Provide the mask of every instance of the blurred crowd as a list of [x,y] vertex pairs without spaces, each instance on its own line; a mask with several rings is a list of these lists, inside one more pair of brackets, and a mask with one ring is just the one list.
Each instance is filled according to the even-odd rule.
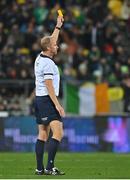
[[[71,0],[67,1],[59,0],[52,1],[44,0],[1,0],[0,3],[0,80],[13,79],[13,80],[18,79],[24,80],[29,79],[34,79],[33,67],[36,56],[41,51],[39,41],[40,38],[46,35],[51,34],[56,24],[57,12],[58,9],[62,9],[65,18],[64,25],[60,33],[59,46],[59,52],[55,59],[60,71],[62,78],[71,79],[83,81],[106,82],[113,84],[120,82],[129,77],[130,67],[130,54],[129,50],[130,44],[130,4],[129,0]],[[0,91],[7,91],[7,87]],[[0,105],[0,109],[4,108],[4,106]],[[2,97],[0,97],[0,101],[2,101]]]

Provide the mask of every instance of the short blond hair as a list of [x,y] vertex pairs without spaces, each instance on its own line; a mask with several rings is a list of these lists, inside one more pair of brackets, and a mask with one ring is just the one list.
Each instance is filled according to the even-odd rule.
[[51,41],[51,37],[49,36],[45,36],[47,37],[43,37],[41,40],[41,47],[42,51],[47,51],[47,49],[49,46]]

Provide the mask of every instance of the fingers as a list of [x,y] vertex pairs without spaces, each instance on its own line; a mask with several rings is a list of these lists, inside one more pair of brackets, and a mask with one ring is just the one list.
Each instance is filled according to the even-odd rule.
[[61,111],[61,116],[64,117],[65,117],[65,113],[63,108]]
[[64,22],[64,18],[62,16],[61,20],[62,24]]
[[64,109],[60,106],[56,106],[56,108],[59,113],[62,117],[65,117],[65,113]]
[[62,117],[65,117],[65,113],[63,108],[59,108],[61,109],[58,109],[59,113]]
[[60,16],[58,16],[58,21],[62,22],[63,23],[64,22],[64,18]]

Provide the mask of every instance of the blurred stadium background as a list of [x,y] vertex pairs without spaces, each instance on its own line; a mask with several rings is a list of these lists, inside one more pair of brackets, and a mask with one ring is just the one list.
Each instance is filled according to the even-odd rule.
[[64,26],[61,31],[59,42],[59,52],[55,59],[60,71],[61,77],[61,81],[60,100],[66,110],[67,116],[64,120],[64,127],[65,133],[60,148],[61,151],[74,152],[115,152],[126,153],[130,152],[130,57],[130,0],[71,0],[67,1],[59,0],[52,1],[44,0],[0,0],[0,151],[27,152],[33,152],[36,138],[36,130],[34,114],[34,105],[32,93],[34,86],[34,78],[33,67],[36,56],[40,52],[39,39],[43,36],[52,33],[55,26],[57,11],[60,7],[63,11],[65,19]]

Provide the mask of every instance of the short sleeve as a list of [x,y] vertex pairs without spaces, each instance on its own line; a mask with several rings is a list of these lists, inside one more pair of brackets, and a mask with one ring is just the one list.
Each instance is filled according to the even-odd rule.
[[44,67],[43,73],[44,79],[44,80],[49,79],[53,79],[54,72],[53,68],[53,64],[49,62],[47,62]]

